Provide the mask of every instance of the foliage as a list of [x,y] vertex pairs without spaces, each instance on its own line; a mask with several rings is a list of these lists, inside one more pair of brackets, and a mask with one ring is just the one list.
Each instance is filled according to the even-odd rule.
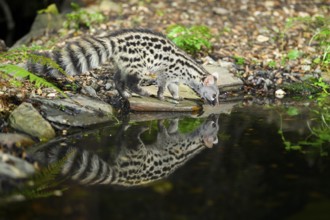
[[281,63],[283,65],[287,63],[287,61],[291,61],[296,60],[299,58],[300,58],[301,54],[301,52],[295,49],[291,50],[289,50],[286,56],[283,57]]
[[203,118],[185,118],[185,120],[181,120],[179,124],[178,131],[181,133],[187,133],[192,132],[198,128],[198,127],[202,125],[202,123],[206,120]]
[[[34,83],[35,87],[38,88],[42,86],[52,88],[54,89],[63,95],[66,96],[60,89],[53,84],[38,76],[32,73],[17,65],[7,63],[9,62],[16,63],[23,63],[27,60],[34,63],[38,63],[41,65],[47,65],[57,70],[63,74],[67,75],[63,69],[55,62],[49,58],[39,55],[35,54],[25,47],[23,47],[7,52],[0,54],[0,61],[4,64],[0,64],[0,75],[5,78],[9,79],[10,83],[15,86],[22,86],[21,79],[26,77],[30,82]],[[41,48],[39,46],[35,46],[30,48],[32,50],[36,50]]]
[[38,9],[38,14],[43,14],[43,13],[47,14],[51,14],[58,15],[59,13],[58,9],[57,8],[56,4],[52,3],[54,4],[50,4],[47,8],[39,10]]
[[91,28],[92,25],[102,23],[105,19],[105,18],[103,14],[99,12],[94,12],[92,13],[80,8],[80,6],[79,5],[75,3],[71,3],[72,9],[73,7],[73,12],[66,14],[66,20],[63,25],[65,28],[69,29],[73,28],[73,29],[77,30],[81,27],[86,27]]
[[210,40],[213,37],[209,28],[205,26],[193,26],[189,28],[186,27],[182,25],[174,24],[176,25],[172,25],[167,28],[167,37],[170,39],[180,48],[191,54],[195,55],[195,54],[204,50],[208,50],[212,47]]
[[329,70],[330,58],[330,17],[322,16],[315,16],[313,17],[307,16],[303,17],[297,17],[289,18],[286,23],[285,28],[287,31],[298,24],[304,25],[305,31],[312,32],[313,35],[309,42],[309,45],[317,46],[320,50],[322,54],[321,55],[321,56],[314,59],[314,63],[317,64],[321,64],[321,65],[324,69]]
[[[292,95],[310,95],[322,92],[322,87],[320,87],[320,83],[317,82],[322,79],[313,78],[309,78],[309,79],[299,82],[286,83],[281,86],[283,90]],[[323,82],[325,87],[325,85],[326,83]]]
[[14,78],[11,81],[12,84],[17,86],[21,86],[21,83],[16,79],[24,78],[28,78],[30,82],[34,83],[34,85],[38,88],[42,86],[49,87],[54,89],[59,92],[63,94],[63,93],[61,90],[51,83],[42,78],[37,76],[21,67],[11,64],[3,64],[5,65],[0,65],[0,73],[5,74]]
[[268,67],[273,68],[277,67],[276,66],[276,61],[272,60],[271,60],[267,63]]
[[[282,115],[281,118],[281,123],[280,128],[278,132],[281,137],[284,144],[286,150],[299,150],[305,153],[313,153],[316,151],[321,156],[328,156],[329,149],[330,143],[330,108],[329,89],[329,85],[324,83],[321,79],[314,84],[319,86],[323,89],[322,93],[317,94],[316,98],[318,107],[312,111],[313,116],[311,120],[306,123],[310,131],[310,135],[306,139],[297,141],[294,143],[286,139],[283,132],[282,127]],[[286,114],[292,117],[297,117],[300,113],[298,109],[294,107],[289,107]]]
[[235,61],[237,65],[244,65],[245,64],[245,60],[244,57],[236,56],[234,56]]
[[68,189],[62,186],[61,189],[58,189],[58,186],[66,180],[64,179],[57,179],[62,170],[63,166],[68,159],[74,154],[75,150],[73,150],[67,154],[61,159],[57,161],[50,164],[39,172],[30,178],[25,187],[21,191],[20,189],[18,193],[23,195],[25,198],[30,199],[46,197],[57,195]]

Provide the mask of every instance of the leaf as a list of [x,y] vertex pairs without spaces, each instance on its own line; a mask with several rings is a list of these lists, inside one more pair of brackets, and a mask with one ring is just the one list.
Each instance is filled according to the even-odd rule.
[[290,148],[290,149],[295,150],[300,150],[303,148],[301,146],[297,145],[292,145]]
[[67,96],[64,92],[57,87],[51,83],[40,77],[32,73],[31,73],[23,68],[12,64],[3,64],[5,65],[0,65],[0,72],[2,72],[13,77],[18,79],[21,78],[29,78],[30,81],[34,83],[37,88],[43,86],[55,89],[58,92],[65,96]]
[[51,4],[45,9],[38,10],[38,14],[44,14],[42,13],[50,14],[59,15],[59,12],[57,8],[56,4],[52,3],[54,4]]
[[289,107],[288,111],[287,109],[287,114],[290,116],[295,116],[299,114],[299,110],[295,107]]
[[300,52],[297,50],[291,50],[289,51],[287,56],[289,60],[294,60],[300,57]]

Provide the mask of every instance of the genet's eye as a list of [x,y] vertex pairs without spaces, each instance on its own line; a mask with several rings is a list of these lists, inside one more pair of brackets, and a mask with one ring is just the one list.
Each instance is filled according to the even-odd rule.
[[214,100],[216,98],[216,94],[213,94],[212,97]]
[[216,126],[215,122],[212,122],[212,127],[215,128]]

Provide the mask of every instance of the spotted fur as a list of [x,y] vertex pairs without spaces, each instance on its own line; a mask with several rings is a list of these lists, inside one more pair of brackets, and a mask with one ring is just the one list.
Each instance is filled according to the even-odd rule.
[[63,175],[80,182],[84,184],[106,184],[126,186],[134,186],[146,184],[166,177],[172,173],[196,155],[206,148],[210,148],[218,142],[217,134],[219,129],[218,122],[218,116],[211,116],[193,132],[181,135],[178,131],[178,119],[173,120],[167,129],[161,122],[158,124],[159,130],[156,141],[152,144],[146,145],[140,138],[140,134],[148,130],[143,128],[138,131],[137,140],[132,142],[137,144],[135,146],[125,143],[126,138],[121,135],[117,137],[120,142],[118,146],[119,152],[109,161],[105,161],[95,154],[79,148],[61,146],[61,145],[42,148],[33,155],[34,159],[45,164],[53,163],[57,161],[62,161],[63,165],[61,171]]
[[[217,78],[209,73],[184,52],[174,45],[171,41],[161,34],[147,30],[133,29],[129,29],[116,32],[105,36],[95,37],[91,36],[82,38],[68,43],[62,49],[49,52],[44,52],[40,54],[52,59],[70,75],[76,75],[88,71],[97,67],[111,59],[116,67],[116,71],[114,77],[115,84],[120,95],[127,98],[130,94],[126,90],[137,93],[143,96],[149,96],[148,92],[141,88],[141,81],[150,81],[154,80],[158,86],[158,91],[157,95],[159,99],[164,99],[163,93],[167,87],[174,99],[179,99],[178,83],[183,83],[189,86],[203,98],[213,104],[217,103],[219,92],[216,82]],[[32,62],[28,62],[26,66],[31,71],[57,77],[59,75],[58,70],[39,64]]]

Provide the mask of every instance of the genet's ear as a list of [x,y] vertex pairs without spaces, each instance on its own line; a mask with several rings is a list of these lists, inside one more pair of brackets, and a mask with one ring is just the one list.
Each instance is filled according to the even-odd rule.
[[219,73],[218,72],[214,72],[213,71],[212,76],[214,76],[215,80],[215,84],[216,83],[219,77]]
[[209,75],[206,77],[205,78],[203,82],[203,85],[206,86],[210,86],[215,84],[216,83],[216,79],[213,75]]

